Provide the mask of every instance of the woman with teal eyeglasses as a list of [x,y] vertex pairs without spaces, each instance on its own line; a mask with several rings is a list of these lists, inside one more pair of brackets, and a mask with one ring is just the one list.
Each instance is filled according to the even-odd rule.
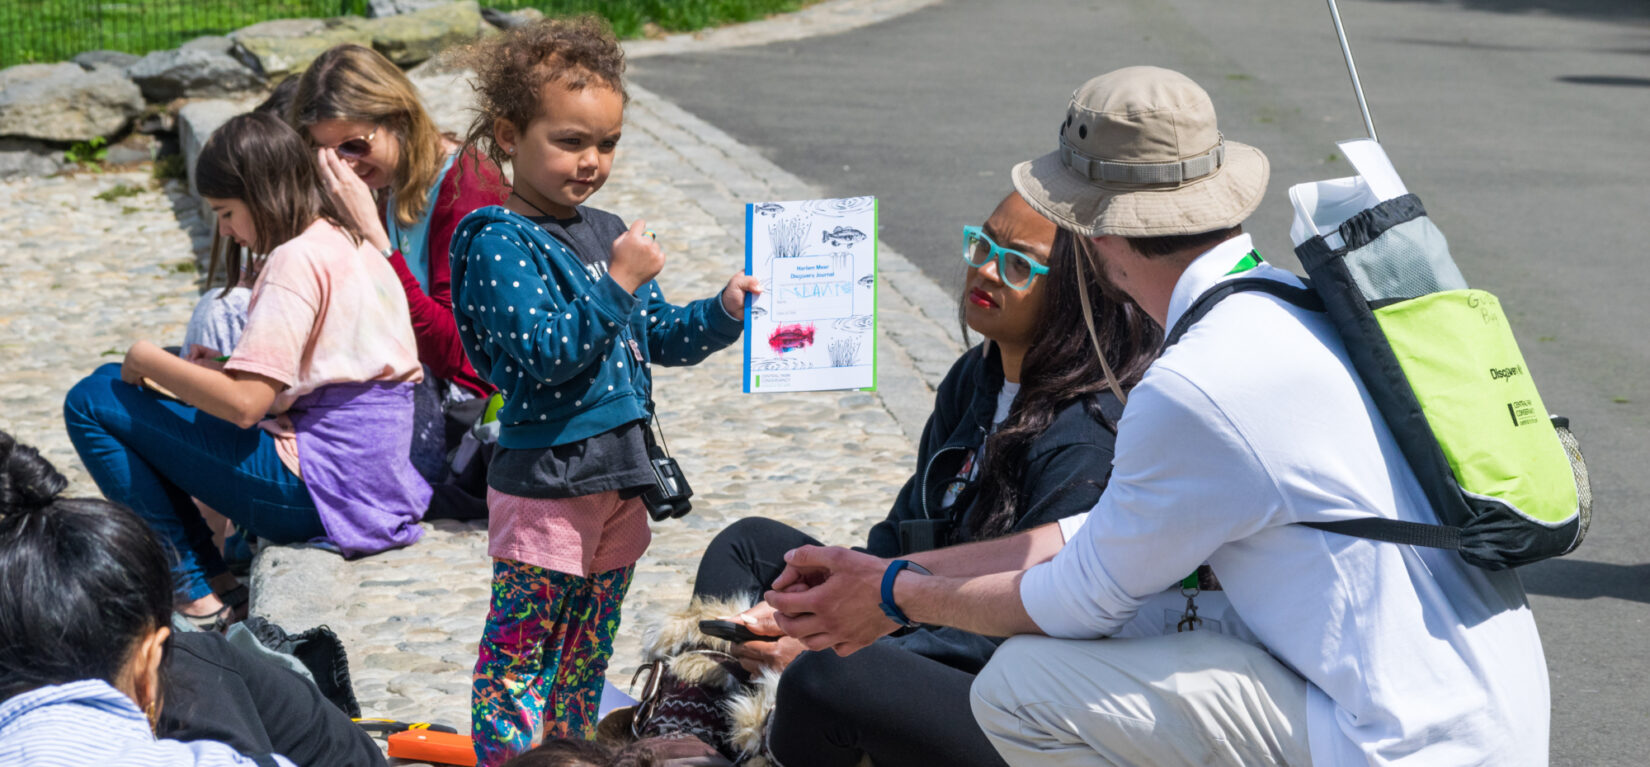
[[[1110,473],[1114,426],[1123,406],[1109,387],[1097,347],[1125,390],[1142,376],[1158,345],[1159,330],[1132,302],[1110,298],[1096,269],[1083,263],[1073,238],[1033,211],[1017,194],[1010,194],[980,226],[965,226],[962,253],[967,269],[959,318],[985,341],[965,352],[940,383],[911,477],[896,498],[886,519],[872,527],[862,549],[889,558],[962,542],[1002,536],[1091,509]],[[663,704],[655,718],[672,724],[644,734],[687,728],[731,752],[762,747],[786,767],[856,765],[867,755],[875,765],[1002,765],[969,711],[968,688],[1000,640],[950,629],[922,627],[888,637],[844,659],[833,652],[806,652],[797,640],[782,636],[763,602],[736,617],[773,640],[716,646],[731,652],[740,665],[725,670],[753,678],[743,718],[685,728],[678,714],[693,710],[694,695],[717,697],[721,678],[711,673],[679,679],[669,670],[660,689],[683,691],[684,705]],[[780,572],[786,550],[819,541],[778,521],[748,517],[724,529],[705,550],[694,584],[695,603],[659,636],[694,637],[693,622],[751,605]],[[650,661],[694,648],[691,642],[649,648]],[[1096,331],[1091,342],[1084,308]]]
[[1023,252],[998,245],[985,230],[984,226],[971,226],[963,226],[964,242],[964,260],[972,267],[983,267],[989,262],[995,262],[998,278],[1003,283],[1017,290],[1027,290],[1036,277],[1048,273],[1048,268]]

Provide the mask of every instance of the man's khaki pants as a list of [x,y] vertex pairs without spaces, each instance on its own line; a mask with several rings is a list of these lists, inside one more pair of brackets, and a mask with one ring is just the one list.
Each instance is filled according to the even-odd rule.
[[1002,757],[1011,765],[1136,765],[1147,767],[1182,765],[1310,765],[1306,728],[1307,683],[1258,646],[1210,631],[1190,632],[1135,639],[1061,640],[1038,636],[1013,637],[1000,647],[972,685],[973,714]]

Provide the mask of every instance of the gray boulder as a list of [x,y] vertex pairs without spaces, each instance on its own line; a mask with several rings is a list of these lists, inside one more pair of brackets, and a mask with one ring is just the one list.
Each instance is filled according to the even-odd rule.
[[195,38],[180,45],[179,49],[196,50],[228,54],[233,48],[235,42],[227,36],[209,35]]
[[139,61],[141,57],[133,54],[123,52],[107,50],[96,50],[83,52],[73,57],[72,61],[88,71],[99,65],[110,66],[123,69]]
[[117,133],[143,111],[145,105],[141,91],[120,70],[110,66],[96,65],[89,72],[75,63],[19,65],[0,71],[0,136],[13,136],[63,142],[74,142]]
[[63,152],[41,142],[16,139],[0,138],[0,180],[29,176],[44,176],[56,173],[66,168],[70,164],[63,160]]
[[489,7],[481,10],[483,19],[493,26],[501,30],[508,30],[544,19],[544,14],[536,8],[529,7],[511,12],[506,12]]
[[373,18],[380,18],[413,13],[447,4],[450,0],[369,0],[367,16]]
[[139,133],[133,133],[120,142],[108,147],[104,161],[107,165],[116,166],[129,165],[154,159],[159,142],[151,136]]
[[358,582],[360,577],[341,556],[320,549],[289,546],[263,545],[254,556],[249,581],[252,612],[275,624],[287,627],[330,624],[335,627],[349,625],[349,588],[345,585]]
[[150,53],[126,69],[127,76],[140,87],[145,98],[157,102],[167,102],[180,97],[217,97],[252,89],[261,85],[262,78],[229,53],[234,42],[224,37],[207,37],[192,41],[177,49]]
[[271,81],[277,81],[287,76],[301,72],[319,55],[336,44],[351,43],[370,46],[373,38],[366,28],[367,20],[345,17],[327,20],[305,19],[288,19],[263,22],[237,31],[230,36],[235,44],[234,55]]
[[306,19],[276,20],[253,25],[233,33],[234,55],[272,82],[302,71],[320,54],[339,44],[352,43],[372,47],[403,68],[427,60],[447,47],[471,41],[489,26],[482,20],[478,3],[473,0],[447,2],[405,14],[371,19],[343,17],[324,20]]
[[430,59],[448,47],[468,43],[476,38],[484,26],[491,28],[483,21],[477,1],[465,0],[402,15],[370,20],[365,25],[371,34],[373,47],[396,64],[405,67]]
[[[202,149],[214,130],[230,119],[251,109],[253,102],[211,99],[191,102],[178,109],[177,126],[180,148],[185,158],[187,173],[191,192],[199,196],[195,185],[197,160]],[[203,211],[209,210],[203,200],[200,204]]]
[[135,122],[133,128],[137,132],[150,135],[172,133],[175,129],[176,114],[174,110],[169,109],[167,105],[151,105]]

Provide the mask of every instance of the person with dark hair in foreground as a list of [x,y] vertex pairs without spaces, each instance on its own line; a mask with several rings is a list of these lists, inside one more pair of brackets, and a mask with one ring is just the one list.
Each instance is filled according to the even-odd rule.
[[506,761],[499,767],[605,767],[617,751],[614,747],[606,743],[580,738],[550,738],[541,744]]
[[59,498],[68,481],[34,450],[0,431],[0,582],[6,585],[0,592],[0,765],[95,765],[113,767],[195,766],[199,767],[292,766],[285,757],[262,754],[252,758],[221,742],[156,739],[152,729],[165,700],[173,594],[168,562],[161,544],[137,515],[104,500]]

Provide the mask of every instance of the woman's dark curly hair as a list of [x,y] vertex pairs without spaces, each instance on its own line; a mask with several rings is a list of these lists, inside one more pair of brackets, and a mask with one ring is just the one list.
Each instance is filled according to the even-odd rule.
[[114,684],[139,639],[169,624],[174,596],[166,552],[143,520],[125,508],[100,499],[63,499],[67,480],[32,447],[17,444],[10,434],[0,431],[0,701],[40,687],[92,678]]
[[495,37],[478,42],[459,54],[460,61],[475,72],[471,84],[476,93],[475,115],[465,137],[465,150],[475,149],[503,168],[510,158],[494,139],[495,122],[503,118],[522,131],[542,113],[542,89],[551,83],[576,92],[594,86],[610,88],[628,102],[628,95],[623,84],[624,54],[607,21],[591,14],[566,18],[548,19],[514,28]]
[[579,738],[549,738],[540,745],[509,760],[501,767],[604,767],[609,764],[616,752],[615,748],[604,742]]

